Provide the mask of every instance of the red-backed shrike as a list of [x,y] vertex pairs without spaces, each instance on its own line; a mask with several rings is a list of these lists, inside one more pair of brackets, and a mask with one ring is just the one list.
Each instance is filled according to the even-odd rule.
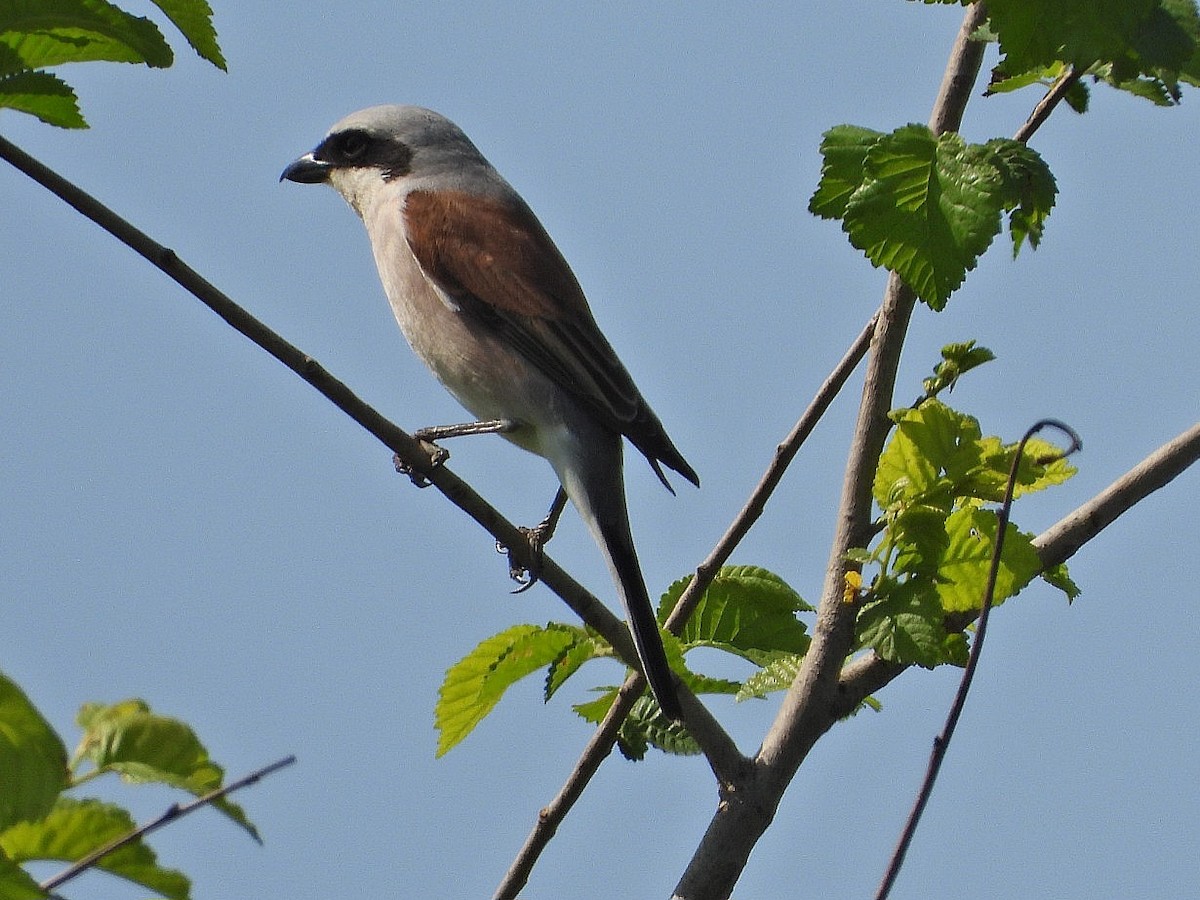
[[676,449],[595,322],[574,274],[532,211],[455,124],[433,111],[411,106],[379,106],[355,113],[338,122],[316,148],[287,167],[281,178],[303,183],[328,183],[342,195],[364,221],[385,292],[407,341],[443,384],[476,418],[504,423],[506,439],[547,459],[603,552],[629,619],[641,665],[659,705],[670,718],[679,719],[679,706],[651,602],[640,569],[628,521],[622,471],[622,435],[642,452],[669,490],[660,462],[698,486],[698,476]]

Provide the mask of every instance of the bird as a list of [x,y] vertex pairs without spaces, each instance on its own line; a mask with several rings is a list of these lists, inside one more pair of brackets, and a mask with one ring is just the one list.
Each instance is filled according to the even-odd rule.
[[677,449],[598,326],[573,271],[531,209],[456,124],[433,110],[411,105],[383,105],[360,110],[338,121],[316,147],[286,166],[279,180],[332,186],[363,220],[386,296],[408,344],[480,426],[424,430],[436,436],[493,430],[518,446],[545,458],[601,551],[626,613],[643,673],[662,712],[671,720],[681,720],[680,704],[631,533],[624,486],[623,438],[642,453],[667,489],[674,492],[662,469],[664,465],[698,487],[700,478]]

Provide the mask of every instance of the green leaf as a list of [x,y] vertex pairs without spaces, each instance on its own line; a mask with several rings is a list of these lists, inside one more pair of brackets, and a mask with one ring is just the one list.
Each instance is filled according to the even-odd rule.
[[211,7],[206,0],[153,0],[154,4],[162,10],[180,31],[196,53],[223,71],[227,71],[227,65],[218,45],[216,32],[212,22],[213,13]]
[[[680,637],[685,649],[700,646],[716,647],[747,657],[756,651],[804,654],[810,641],[804,624],[795,614],[812,609],[783,579],[768,570],[751,566],[726,566],[720,570],[701,598]],[[674,582],[659,603],[659,620],[663,622],[691,580],[692,575]]]
[[1032,3],[1027,0],[988,0],[988,18],[998,36],[1006,71],[1021,72],[1061,60],[1084,71],[1094,64],[1127,59],[1134,39],[1157,5],[1156,0],[1058,0],[1054,3]]
[[943,556],[949,545],[949,538],[946,532],[946,512],[941,508],[916,504],[904,508],[889,523],[889,536],[896,549],[892,570],[896,574],[920,574],[933,575],[937,572]]
[[804,658],[798,655],[783,655],[771,661],[747,678],[736,695],[738,701],[754,698],[762,698],[770,693],[788,689],[794,681]]
[[[1149,99],[1161,106],[1180,102],[1180,81],[1196,84],[1200,69],[1200,21],[1194,0],[1059,0],[1055,3],[1030,3],[1025,0],[1000,0],[988,4],[989,23],[998,38],[1004,57],[993,74],[993,85],[1007,82],[1030,83],[1030,74],[1052,71],[1056,65],[1070,65],[1120,89]],[[1080,112],[1086,106],[1085,91],[1067,100]]]
[[897,428],[880,459],[873,486],[873,497],[884,511],[919,502],[949,511],[954,494],[955,483],[978,464],[980,432],[978,422],[971,417],[956,411],[936,399],[923,401],[917,408],[905,410],[893,415]]
[[851,242],[874,264],[896,272],[932,308],[939,311],[1000,230],[1000,176],[981,148],[967,145],[959,135],[950,132],[935,138],[926,126],[908,125],[875,141],[865,156],[863,182],[847,202],[843,226]]
[[849,199],[862,184],[864,177],[864,164],[868,151],[883,135],[879,132],[851,125],[836,126],[825,133],[820,148],[823,160],[821,178],[817,189],[809,202],[809,211],[816,216],[828,219],[840,219],[844,217]]
[[68,785],[67,751],[59,737],[24,693],[13,681],[0,673],[0,830],[22,820],[39,819],[51,809],[56,799]]
[[[965,612],[981,609],[998,521],[995,512],[974,507],[966,507],[955,512],[947,519],[946,528],[950,543],[939,571],[943,580],[935,587],[945,612]],[[1041,570],[1041,562],[1029,536],[1020,532],[1011,522],[1006,531],[993,604],[998,605],[1028,584]]]
[[0,897],[4,900],[44,900],[50,896],[47,892],[41,889],[37,882],[33,879],[0,849]]
[[930,579],[913,577],[901,583],[889,580],[880,582],[881,599],[866,605],[860,612],[856,627],[860,646],[871,646],[884,660],[930,668],[946,663],[964,664],[967,656],[965,639],[961,633],[947,634],[944,623],[944,612]]
[[594,636],[588,630],[576,629],[576,640],[567,646],[557,658],[550,663],[547,673],[544,696],[547,701],[557,692],[558,688],[586,662],[597,657],[611,655],[612,651],[608,644]]
[[492,709],[511,685],[535,671],[556,661],[580,636],[580,629],[551,624],[544,627],[533,625],[518,625],[484,640],[464,658],[449,669],[439,691],[439,698],[435,708],[435,725],[439,733],[437,756],[442,756],[466,737]]
[[1031,85],[1036,84],[1048,89],[1071,68],[1064,62],[1058,61],[1046,66],[1032,69],[1012,75],[1008,75],[998,69],[993,71],[985,96],[996,94],[1012,92]]
[[30,69],[39,69],[64,63],[102,60],[145,64],[152,67],[169,67],[173,61],[173,53],[156,25],[148,19],[134,16],[103,0],[0,0],[0,41],[12,47]]
[[1082,592],[1070,576],[1065,563],[1061,563],[1042,572],[1041,577],[1050,585],[1059,589],[1066,595],[1068,603],[1072,603]]
[[80,111],[76,96],[70,86],[50,73],[26,71],[0,78],[0,108],[9,108],[35,116],[47,124],[65,128],[86,128],[87,124]]
[[[54,860],[73,863],[106,844],[133,831],[137,827],[127,811],[98,801],[60,798],[53,809],[43,820],[18,824],[0,834],[0,847],[13,861],[21,863],[37,860]],[[190,888],[189,880],[181,872],[160,867],[153,851],[140,839],[123,846],[102,858],[95,867],[145,887],[170,900],[188,900]]]
[[1013,256],[1016,257],[1024,240],[1028,239],[1031,248],[1036,249],[1040,242],[1044,228],[1044,223],[1055,203],[1057,191],[1056,182],[1048,167],[1037,153],[1024,144],[1006,138],[993,140],[984,145],[990,153],[990,159],[1002,177],[1002,206],[1009,214],[1009,226],[1013,244]]
[[[209,758],[208,752],[189,725],[179,720],[154,714],[145,702],[134,699],[111,705],[85,704],[76,718],[85,731],[75,755],[76,760],[90,760],[100,772],[114,772],[130,783],[160,783],[183,790],[198,798],[222,786],[224,770]],[[211,804],[245,829],[257,841],[261,841],[257,831],[240,806],[223,797]]]
[[976,347],[976,342],[972,341],[944,345],[941,351],[942,361],[934,367],[934,375],[924,380],[925,399],[936,397],[941,392],[952,392],[960,377],[975,368],[995,359],[995,355],[988,348]]

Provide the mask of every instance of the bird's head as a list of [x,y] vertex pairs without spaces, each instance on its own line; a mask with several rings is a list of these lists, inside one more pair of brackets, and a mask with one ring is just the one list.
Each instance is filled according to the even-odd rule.
[[416,106],[390,105],[372,107],[353,113],[336,123],[316,148],[287,165],[280,178],[300,183],[329,183],[362,215],[372,200],[398,187],[402,195],[415,188],[456,189],[485,193],[490,182],[501,182],[498,175],[458,126],[435,111]]

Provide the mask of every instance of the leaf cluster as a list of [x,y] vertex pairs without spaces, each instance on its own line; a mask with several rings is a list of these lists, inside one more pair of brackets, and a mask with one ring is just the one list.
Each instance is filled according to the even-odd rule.
[[[0,106],[31,114],[49,124],[69,128],[87,128],[71,85],[46,69],[69,63],[100,61],[135,63],[155,68],[170,67],[175,56],[157,25],[148,18],[135,16],[104,0],[0,0]],[[172,23],[198,55],[224,71],[227,66],[218,44],[208,0],[151,0]]]
[[[78,747],[70,757],[60,737],[16,684],[0,673],[0,897],[22,900],[50,897],[21,866],[36,861],[76,862],[137,828],[130,814],[119,806],[94,799],[67,796],[67,792],[101,776],[114,773],[130,784],[158,783],[200,797],[221,786],[224,775],[190,727],[178,720],[156,714],[142,700],[128,700],[111,705],[85,704],[76,718],[83,731]],[[95,866],[173,900],[187,900],[191,883],[183,873],[160,865],[153,850],[140,838],[103,857]],[[258,832],[238,805],[223,797],[212,804],[258,841]]]
[[[857,647],[869,647],[888,661],[931,667],[941,664],[965,665],[968,646],[963,628],[981,606],[999,524],[995,506],[1002,503],[1017,447],[994,436],[984,436],[976,419],[951,408],[932,396],[911,408],[894,413],[895,430],[879,462],[873,485],[873,497],[881,512],[878,542],[851,555],[856,563],[876,569],[869,585],[848,595],[860,607],[856,624]],[[1030,535],[1008,524],[992,603],[998,604],[1020,591],[1043,569]],[[1071,477],[1076,471],[1048,441],[1028,440],[1016,470],[1014,497],[1046,489]],[[1046,579],[1073,599],[1079,593],[1063,569],[1057,569]]]
[[[680,636],[662,630],[664,645],[674,668],[694,693],[749,696],[741,682],[690,672],[684,665],[684,654],[701,647],[727,652],[770,672],[778,662],[801,657],[810,644],[806,626],[797,616],[812,609],[783,579],[765,569],[749,566],[724,566],[703,595]],[[520,624],[485,640],[446,673],[435,711],[435,723],[439,732],[438,755],[445,753],[463,739],[489,713],[506,690],[519,680],[545,667],[544,698],[548,701],[566,680],[590,660],[614,658],[613,648],[593,631],[584,627],[554,623],[543,626]],[[650,698],[641,699],[623,725],[617,745],[628,758],[640,759],[650,745],[677,754],[695,753],[698,749],[681,725],[668,721]],[[597,699],[573,707],[583,720],[595,723],[603,719],[617,697],[616,686],[599,687]],[[672,583],[659,602],[658,617],[664,623],[693,576]]]
[[[1181,101],[1181,84],[1200,85],[1200,17],[1195,0],[1057,0],[1053,4],[1034,0],[988,0],[986,25],[975,35],[979,39],[998,42],[1002,57],[993,70],[989,92],[1006,92],[1033,84],[1050,84],[1071,70],[1166,107]],[[1072,107],[1083,113],[1088,103],[1088,87],[1077,83],[1068,99]],[[921,0],[925,3],[969,5],[970,0]]]

